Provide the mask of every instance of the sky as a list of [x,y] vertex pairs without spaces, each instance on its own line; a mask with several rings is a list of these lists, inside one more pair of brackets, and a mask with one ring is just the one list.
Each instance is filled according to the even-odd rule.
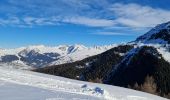
[[135,38],[147,32],[153,27],[158,24],[163,23],[170,21],[170,0],[0,0],[0,48],[14,48],[22,46],[35,45],[47,45],[51,46],[56,45],[62,45],[66,44],[70,45],[75,44],[81,44],[89,46],[98,45],[107,45],[115,43],[123,43],[135,40]]

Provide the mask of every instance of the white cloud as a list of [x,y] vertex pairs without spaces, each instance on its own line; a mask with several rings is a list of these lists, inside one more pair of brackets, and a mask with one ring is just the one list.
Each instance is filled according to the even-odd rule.
[[[120,27],[120,30],[129,28],[139,28],[152,27],[158,24],[165,22],[170,21],[170,11],[164,9],[158,8],[153,8],[149,6],[144,6],[137,4],[130,3],[130,4],[115,3],[115,4],[111,3],[101,0],[89,0],[85,1],[75,0],[63,0],[59,1],[53,0],[49,2],[49,0],[46,0],[42,2],[40,1],[42,0],[30,1],[29,0],[25,1],[17,2],[20,0],[9,0],[12,7],[18,8],[19,9],[14,9],[12,14],[11,10],[0,9],[1,12],[4,12],[4,15],[9,13],[11,17],[3,19],[0,19],[0,24],[3,25],[11,25],[15,26],[19,25],[25,26],[46,25],[56,25],[64,23],[67,23],[81,25],[92,27],[96,27],[112,29],[116,27]],[[96,4],[93,6],[91,5]],[[8,8],[9,5],[6,7]],[[29,5],[24,5],[27,4]],[[44,11],[43,13],[41,12]]]
[[0,18],[0,25],[6,26],[7,25],[12,24],[10,25],[14,24],[17,25],[21,23],[19,18],[15,17],[13,17],[6,19]]
[[0,24],[3,25],[9,25],[14,26],[14,25],[18,26],[22,25],[23,26],[29,26],[27,27],[38,25],[38,26],[41,25],[41,26],[44,25],[59,25],[59,23],[67,23],[81,25],[92,27],[111,27],[115,25],[114,21],[110,20],[104,19],[91,18],[78,16],[76,17],[63,17],[63,18],[59,16],[47,17],[49,18],[41,17],[35,17],[27,16],[25,17],[19,18],[15,17],[11,17],[4,19],[0,19]]
[[159,24],[165,22],[170,21],[170,11],[158,8],[154,8],[147,6],[143,6],[136,4],[124,4],[116,3],[115,5],[114,3],[110,9],[112,12],[113,10],[113,12],[116,17],[115,21],[118,25],[119,24],[131,27],[152,27],[156,25],[157,24]]
[[32,25],[33,23],[37,18],[29,17],[25,17],[24,19],[23,17],[23,22],[24,20],[25,24]]
[[102,35],[118,35],[127,36],[132,35],[134,34],[129,34],[121,32],[117,32],[105,31],[100,31],[102,32],[97,32],[93,34]]
[[31,25],[29,26],[38,25],[58,25],[60,23],[66,23],[75,24],[87,26],[94,27],[109,27],[114,26],[114,21],[105,19],[99,19],[84,17],[79,16],[75,17],[64,17],[62,18],[58,16],[55,17],[43,18],[30,17],[26,17],[22,18],[23,21],[25,25]]
[[57,25],[57,24],[56,20],[55,20],[51,18],[43,18],[29,17],[25,17],[21,20],[23,20],[25,25],[31,25],[29,26],[38,25]]
[[85,17],[73,17],[69,18],[63,19],[63,22],[75,24],[86,25],[84,26],[98,27],[110,27],[116,24],[114,22],[113,20],[102,19],[98,19]]

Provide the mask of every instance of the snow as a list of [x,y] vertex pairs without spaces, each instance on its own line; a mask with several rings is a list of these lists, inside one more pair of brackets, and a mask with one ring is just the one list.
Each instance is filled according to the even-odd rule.
[[168,100],[163,98],[149,94],[132,90],[118,87],[101,84],[91,83],[81,81],[73,80],[65,78],[49,75],[23,70],[18,70],[10,69],[0,68],[0,84],[1,82],[0,89],[0,94],[1,100]]
[[170,22],[165,23],[161,24],[160,24],[155,27],[145,34],[142,36],[146,38],[144,39],[147,39],[152,35],[157,33],[161,31],[159,30],[168,29],[169,29],[170,23]]
[[96,47],[97,46],[93,47],[90,47],[88,48],[84,46],[80,46],[82,47],[76,45],[74,49],[70,49],[73,51],[71,51],[65,55],[61,55],[61,56],[57,58],[59,59],[49,64],[50,65],[57,65],[67,63],[69,63],[82,60],[85,58],[95,55],[99,54],[116,46],[118,45],[114,44],[114,45],[104,46],[98,47],[100,46]]
[[[13,65],[17,64],[15,65],[19,66],[20,63],[21,67],[23,66],[28,66],[28,68],[30,68],[36,66],[37,63],[35,62],[27,62],[21,61],[20,56],[29,58],[28,55],[30,56],[40,54],[50,53],[57,54],[59,55],[54,56],[50,56],[50,58],[54,58],[54,61],[50,61],[52,62],[41,64],[47,66],[56,65],[60,64],[69,63],[81,60],[85,58],[99,54],[116,46],[118,45],[116,44],[104,46],[101,46],[87,47],[83,45],[76,44],[74,45],[62,45],[50,47],[48,46],[40,45],[34,46],[22,47],[14,49],[0,49],[0,59],[2,56],[9,55],[14,55],[18,57],[20,59],[18,60],[13,62],[9,62]],[[38,61],[44,62],[46,61],[40,61],[44,58],[39,58],[40,60]],[[34,66],[30,66],[34,64],[32,63],[36,63],[35,64]],[[28,54],[31,52],[31,55]],[[41,66],[39,67],[43,67],[45,66]]]
[[169,49],[170,51],[170,45],[168,44],[164,45],[160,44],[151,44],[153,43],[149,44],[138,43],[137,45],[138,47],[145,46],[151,46],[157,49],[157,50],[162,56],[166,61],[170,63],[170,54]]
[[167,47],[158,46],[154,46],[156,47],[158,51],[166,61],[170,63],[170,55],[169,48],[170,46],[168,44]]
[[68,63],[76,61],[83,60],[85,58],[95,55],[99,54],[107,50],[113,48],[111,47],[116,47],[114,46],[106,48],[104,47],[103,49],[102,47],[98,48],[94,47],[96,48],[91,48],[85,49],[72,53],[59,57],[58,60],[55,61],[50,64],[51,65],[57,65],[65,63]]
[[54,52],[52,53],[67,54],[72,53],[78,51],[86,50],[90,50],[93,49],[91,50],[100,49],[102,50],[106,49],[106,50],[113,47],[117,46],[117,44],[114,44],[105,46],[101,46],[87,47],[83,45],[79,44],[74,44],[76,45],[66,45],[52,46],[36,45],[24,47],[17,48],[11,49],[0,49],[0,56],[9,55],[15,55],[22,51],[28,52],[33,50],[38,52],[42,54],[45,53]]
[[[140,43],[135,43],[136,49],[137,47],[146,46],[150,46],[156,48],[157,50],[162,56],[166,61],[170,63],[170,44],[160,44],[159,42],[155,43],[157,42],[153,43],[154,42],[148,43],[142,43],[138,42]],[[128,43],[131,44],[135,44],[133,43]]]
[[[159,39],[150,39],[152,35],[159,33],[161,30],[166,29],[167,29],[170,34],[169,30],[170,32],[170,22],[168,22],[166,23],[160,24],[150,30],[150,31],[143,35],[136,39],[138,40],[134,41],[135,43],[139,43],[152,44],[150,43],[155,44],[168,44],[166,43],[168,42],[163,39],[157,38]],[[131,43],[133,43],[132,41]]]
[[15,69],[26,70],[30,70],[34,68],[31,67],[26,65],[21,62],[15,61],[16,62],[6,63],[0,63],[0,67],[5,67],[9,69]]
[[54,91],[38,88],[24,85],[20,85],[16,84],[3,81],[0,81],[1,85],[0,83],[0,94],[1,100],[100,100],[102,99],[90,96],[75,94],[69,93],[58,91]]

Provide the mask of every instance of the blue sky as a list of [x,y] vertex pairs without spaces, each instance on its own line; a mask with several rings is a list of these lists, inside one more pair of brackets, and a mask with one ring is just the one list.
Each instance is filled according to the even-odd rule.
[[1,0],[0,3],[0,48],[12,48],[21,46],[45,44],[46,45],[75,44],[83,44],[88,46],[97,45],[105,45],[114,43],[118,43],[131,41],[140,35],[145,33],[151,28],[158,24],[170,21],[170,0],[42,0]]

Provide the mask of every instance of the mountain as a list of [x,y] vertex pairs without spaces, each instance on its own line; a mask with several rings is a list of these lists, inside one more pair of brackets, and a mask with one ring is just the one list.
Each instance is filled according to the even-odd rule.
[[141,43],[150,44],[148,43],[153,44],[170,44],[170,22],[166,22],[168,23],[165,23],[158,25],[145,34],[137,38],[134,42],[137,43]]
[[170,39],[170,22],[169,22],[158,25],[145,34],[141,36],[140,36],[134,41],[123,45],[119,45],[113,48],[102,53],[76,62],[59,65],[55,66],[51,66],[34,70],[35,71],[64,77],[86,81],[101,83],[129,88],[146,92],[154,94],[168,98],[170,98],[170,47],[169,43]]
[[138,90],[150,93],[155,94],[166,97],[166,98],[170,98],[170,44],[169,46],[170,40],[170,22],[168,22],[159,25],[152,29],[150,31],[143,35],[137,38],[134,42],[130,42],[135,45],[135,48],[129,51],[123,58],[120,63],[113,65],[112,70],[109,74],[108,73],[103,81],[105,84],[109,84],[113,85],[118,86],[135,89]]
[[59,65],[50,66],[42,68],[40,68],[35,70],[33,70],[38,72],[45,73],[60,76],[66,77],[68,78],[77,79],[81,80],[88,81],[98,82],[102,80],[105,75],[111,71],[113,63],[114,64],[116,64],[121,61],[122,58],[124,54],[128,51],[133,48],[133,45],[120,45],[116,47],[115,47],[100,54],[83,59],[83,60],[70,63],[63,64]]
[[68,63],[76,61],[81,60],[88,57],[101,53],[117,45],[102,46],[86,47],[83,45],[79,45],[75,44],[77,45],[61,45],[53,47],[47,47],[42,45],[34,46],[23,47],[14,49],[0,49],[0,64],[4,64],[10,66],[14,66],[14,68],[25,69],[35,68],[39,68],[47,66],[56,65],[61,64]]
[[169,96],[170,90],[170,63],[164,60],[164,59],[160,53],[158,52],[156,48],[148,46],[141,46],[143,47],[138,47],[134,49],[133,49],[127,53],[122,61],[118,64],[113,66],[113,70],[112,71],[106,78],[104,82],[104,83],[109,84],[115,85],[129,88],[128,87],[143,91],[148,92],[154,94],[158,94],[162,96]]

